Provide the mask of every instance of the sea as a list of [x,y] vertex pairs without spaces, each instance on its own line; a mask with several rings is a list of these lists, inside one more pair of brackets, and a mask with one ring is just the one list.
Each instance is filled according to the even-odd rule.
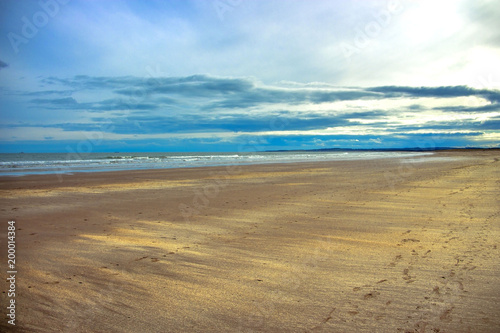
[[184,168],[214,166],[241,165],[275,163],[309,162],[324,161],[355,160],[361,160],[385,158],[411,157],[432,154],[428,152],[381,151],[281,151],[277,152],[202,153],[88,153],[84,154],[68,153],[0,153],[0,176],[19,176],[41,174],[71,174],[79,172],[96,172],[153,169]]

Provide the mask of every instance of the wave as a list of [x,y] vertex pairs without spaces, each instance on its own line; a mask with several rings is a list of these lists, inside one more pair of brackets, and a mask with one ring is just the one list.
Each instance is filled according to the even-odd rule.
[[233,165],[294,162],[340,160],[353,160],[389,157],[405,157],[432,154],[419,152],[261,152],[232,154],[216,153],[140,153],[136,154],[132,153],[118,154],[90,153],[80,159],[70,159],[71,155],[67,154],[33,154],[29,155],[11,154],[0,161],[0,175],[17,175],[47,173],[63,173],[144,169],[154,169]]

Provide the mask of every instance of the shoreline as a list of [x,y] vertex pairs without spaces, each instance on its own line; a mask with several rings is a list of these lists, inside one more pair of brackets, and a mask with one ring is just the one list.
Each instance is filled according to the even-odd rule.
[[[241,161],[236,160],[216,161],[201,164],[197,162],[190,164],[179,165],[178,158],[182,157],[203,159],[209,157],[211,161],[214,154],[218,156],[231,157],[237,156],[244,157],[259,155],[263,156],[271,154],[286,156],[287,152],[266,152],[240,153],[208,153],[201,153],[201,155],[194,155],[180,156],[174,155],[167,157],[168,153],[153,153],[150,157],[148,153],[140,153],[136,156],[132,153],[124,153],[132,156],[116,156],[116,160],[110,160],[99,166],[76,166],[81,162],[95,162],[96,160],[88,157],[96,155],[97,160],[104,161],[112,156],[102,157],[108,153],[98,153],[86,155],[84,159],[78,161],[77,165],[71,166],[64,164],[73,162],[70,160],[59,160],[39,161],[41,163],[49,162],[45,168],[49,167],[51,161],[56,164],[51,166],[53,170],[41,170],[21,171],[15,167],[11,170],[19,170],[15,171],[4,172],[0,177],[20,177],[28,175],[69,175],[77,173],[110,172],[141,170],[157,170],[191,168],[220,166],[243,165],[279,164],[292,163],[307,163],[328,161],[332,162],[336,161],[363,160],[385,158],[402,158],[412,156],[419,156],[432,155],[434,152],[418,151],[377,151],[353,150],[344,152],[340,151],[289,151],[290,154],[296,153],[305,154],[319,154],[319,156],[298,159],[293,158],[289,159],[279,160],[268,159],[267,161]],[[134,164],[119,166],[115,165],[116,161],[130,160],[134,161],[135,158],[144,159],[167,159],[159,164],[144,165]],[[367,156],[353,156],[347,157],[336,155],[331,159],[317,158],[320,156],[326,156],[330,153],[335,154],[341,153],[346,154],[362,154]],[[395,154],[402,154],[399,156],[370,156],[370,153]],[[17,161],[22,164],[29,161]],[[3,163],[14,163],[14,161],[10,162],[6,161]],[[54,155],[66,155],[64,154],[51,154]]]
[[[464,155],[500,152],[500,148],[472,148],[450,149],[444,148],[442,149],[427,150],[417,149],[372,149],[364,150],[360,149],[346,150],[314,150],[310,151],[306,150],[302,151],[273,151],[255,152],[256,154],[261,153],[282,153],[291,152],[308,153],[349,152],[368,153],[372,152],[387,153],[407,153],[407,156],[389,156],[363,157],[347,159],[315,160],[309,161],[305,160],[295,161],[291,160],[287,161],[251,162],[230,162],[214,165],[171,166],[165,167],[126,167],[114,169],[101,169],[97,168],[93,169],[79,169],[77,168],[73,171],[66,166],[62,167],[55,171],[47,171],[25,172],[18,174],[10,174],[8,173],[0,174],[0,180],[5,179],[30,176],[51,176],[53,175],[59,179],[70,175],[90,173],[99,173],[141,171],[181,169],[201,168],[256,165],[308,163],[336,162],[343,161],[360,161],[376,159],[409,158],[413,156],[429,156],[447,154],[453,154]],[[59,171],[64,168],[69,169],[66,171]],[[57,155],[59,153],[48,153]],[[107,153],[96,153],[99,154],[109,154]],[[224,154],[234,154],[231,152]],[[125,154],[134,154],[132,153],[122,153]],[[149,153],[140,153],[144,155]],[[12,153],[4,153],[12,155]]]
[[330,165],[336,163],[355,163],[379,160],[400,160],[416,158],[430,158],[434,157],[455,158],[469,157],[463,155],[475,155],[488,152],[489,151],[471,150],[446,150],[429,152],[433,154],[403,156],[395,157],[382,157],[358,159],[348,159],[312,161],[277,162],[261,163],[233,164],[210,166],[177,167],[167,168],[156,168],[132,169],[101,171],[78,171],[67,173],[51,173],[35,174],[13,175],[0,175],[0,191],[1,185],[11,183],[17,180],[23,180],[48,182],[52,180],[61,183],[60,179],[75,177],[93,178],[92,176],[99,178],[107,178],[104,176],[124,176],[128,174],[135,174],[139,175],[143,173],[151,175],[159,174],[164,172],[169,173],[175,173],[178,171],[182,173],[189,170],[207,170],[216,172],[226,169],[241,169],[249,170],[253,167],[262,167],[301,166],[307,167],[319,164]]
[[[424,330],[494,332],[500,328],[500,321],[494,309],[500,300],[500,231],[498,153],[471,151],[443,152],[421,157],[423,161],[403,163],[404,158],[355,161],[335,161],[173,169],[70,174],[60,184],[54,175],[0,178],[1,219],[16,221],[18,250],[17,311],[19,332],[75,332],[96,331],[119,332],[156,331],[196,332],[239,332],[420,331]],[[7,230],[0,230],[3,245]],[[2,306],[7,298],[2,292]]]

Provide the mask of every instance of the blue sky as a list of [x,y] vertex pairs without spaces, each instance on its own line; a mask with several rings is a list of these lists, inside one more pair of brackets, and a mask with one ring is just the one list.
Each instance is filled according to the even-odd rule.
[[55,0],[25,1],[4,0],[0,4],[0,152],[205,151],[245,151],[275,149],[444,147],[464,147],[471,146],[496,147],[500,145],[500,13],[498,1],[431,0],[331,1],[256,0],[100,1]]

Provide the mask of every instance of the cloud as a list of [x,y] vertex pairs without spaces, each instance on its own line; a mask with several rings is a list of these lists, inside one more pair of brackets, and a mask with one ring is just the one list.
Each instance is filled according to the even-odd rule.
[[[266,141],[269,145],[286,147],[290,141],[299,147],[314,145],[313,136],[323,145],[370,145],[397,146],[411,143],[419,133],[458,133],[443,144],[489,143],[499,139],[500,95],[499,89],[500,9],[496,0],[461,1],[341,1],[225,1],[229,8],[222,14],[216,10],[212,1],[77,1],[67,5],[36,34],[17,45],[18,54],[9,38],[0,39],[1,58],[0,63],[0,124],[5,130],[4,138],[27,141],[32,138],[54,137],[51,142],[82,138],[94,131],[101,131],[118,145],[124,140],[126,147],[136,147],[153,137],[185,135],[176,144],[198,145],[202,150],[203,140],[186,140],[187,136],[203,136],[209,145],[249,134],[256,141],[271,133],[277,135]],[[0,27],[3,37],[13,33],[23,36],[21,17],[31,18],[41,9],[38,1],[3,1]],[[159,146],[164,143],[173,149],[174,141],[150,141]],[[346,55],[344,45],[351,47],[352,54]],[[485,133],[473,137],[463,132]]]
[[144,134],[214,132],[231,132],[235,133],[242,132],[263,132],[280,130],[293,131],[298,130],[302,131],[324,129],[337,126],[350,126],[358,123],[349,119],[348,115],[326,117],[310,115],[295,116],[290,113],[280,113],[263,116],[257,116],[250,114],[226,114],[222,116],[185,115],[179,116],[172,115],[158,116],[133,116],[121,118],[108,119],[99,117],[92,119],[93,123],[74,123],[54,124],[66,131],[78,131],[83,130],[90,131],[99,130],[106,126],[110,133],[123,134]]
[[71,97],[66,97],[68,98],[47,99],[32,99],[31,102],[32,103],[38,106],[41,105],[48,106],[52,106],[58,108],[63,107],[67,108],[71,108],[73,106],[78,104],[75,99]]
[[449,97],[455,97],[478,96],[483,97],[493,102],[500,102],[500,91],[484,89],[476,89],[465,86],[452,86],[430,87],[418,87],[396,86],[383,86],[379,87],[369,88],[366,90],[370,91],[383,93],[387,97],[399,97],[403,96],[420,97],[434,97],[438,98]]
[[500,9],[496,1],[486,0],[480,0],[482,1],[466,2],[467,6],[464,6],[464,11],[470,24],[482,33],[478,36],[480,41],[490,46],[500,46],[500,32],[498,28],[498,22],[500,22]]
[[[53,117],[41,123],[30,123],[26,119],[6,124],[7,128],[22,140],[16,129],[36,128],[40,138],[52,137],[51,142],[88,133],[100,133],[104,136],[118,140],[158,140],[167,136],[173,138],[201,137],[233,142],[228,138],[251,136],[253,140],[264,139],[269,147],[286,143],[286,136],[299,147],[315,144],[306,137],[316,137],[318,145],[334,144],[333,139],[339,144],[354,145],[348,141],[358,138],[360,145],[379,147],[405,142],[409,145],[418,137],[422,139],[434,135],[453,139],[456,144],[493,135],[499,131],[499,92],[491,89],[478,89],[465,86],[412,87],[406,86],[343,87],[318,82],[307,84],[284,82],[272,85],[260,82],[253,78],[200,75],[149,78],[130,76],[112,77],[81,75],[68,78],[50,77],[42,78],[43,90],[20,92],[17,96],[30,98],[28,107]],[[292,141],[294,136],[300,136],[302,141]]]
[[468,112],[481,113],[491,111],[500,111],[500,103],[494,103],[486,105],[477,107],[465,106],[459,106],[441,107],[433,108],[436,110],[446,111],[457,112]]
[[157,109],[157,105],[150,103],[145,103],[132,101],[128,101],[123,99],[107,99],[95,102],[79,103],[72,97],[65,97],[67,98],[45,99],[37,98],[30,101],[33,107],[38,108],[42,106],[48,109],[57,110],[74,110],[97,111],[131,110],[152,110]]
[[147,82],[148,79],[130,76],[114,77],[99,77],[84,75],[78,75],[71,78],[48,77],[41,80],[41,83],[49,85],[60,85],[71,88],[81,90],[104,89],[115,89],[139,85]]
[[[296,87],[292,88],[286,87],[263,85],[250,78],[232,78],[214,77],[206,75],[194,75],[186,77],[161,77],[153,78],[123,77],[101,77],[77,76],[67,79],[52,77],[43,80],[44,83],[52,85],[61,85],[78,90],[107,90],[114,94],[123,96],[130,104],[139,100],[153,100],[158,103],[167,100],[171,103],[175,103],[176,99],[190,99],[190,103],[198,105],[200,110],[208,111],[216,109],[242,109],[265,104],[278,104],[283,103],[290,104],[311,103],[316,104],[339,101],[346,101],[364,99],[377,99],[385,97],[377,93],[360,89],[329,87]],[[157,98],[162,95],[162,99]]]
[[82,75],[67,79],[52,77],[41,80],[45,83],[61,85],[79,90],[105,90],[132,100],[147,99],[153,96],[163,96],[173,103],[178,98],[195,98],[208,101],[203,106],[204,110],[220,108],[226,109],[243,108],[264,104],[297,103],[311,103],[316,104],[341,101],[371,100],[406,97],[415,98],[431,97],[438,98],[446,98],[476,96],[484,98],[493,103],[500,103],[500,90],[477,89],[465,86],[418,87],[400,86],[385,86],[365,88],[345,88],[319,84],[311,85],[288,84],[284,87],[279,85],[265,85],[248,78],[234,78],[214,77],[206,75],[195,75],[184,77],[166,77],[142,78],[129,76],[125,77],[94,77]]
[[31,96],[35,96],[48,97],[55,96],[66,97],[71,96],[74,91],[75,90],[44,90],[42,91],[21,92],[16,93],[19,95],[31,97]]
[[495,117],[481,122],[478,126],[478,128],[485,130],[499,130],[500,128],[500,117]]

